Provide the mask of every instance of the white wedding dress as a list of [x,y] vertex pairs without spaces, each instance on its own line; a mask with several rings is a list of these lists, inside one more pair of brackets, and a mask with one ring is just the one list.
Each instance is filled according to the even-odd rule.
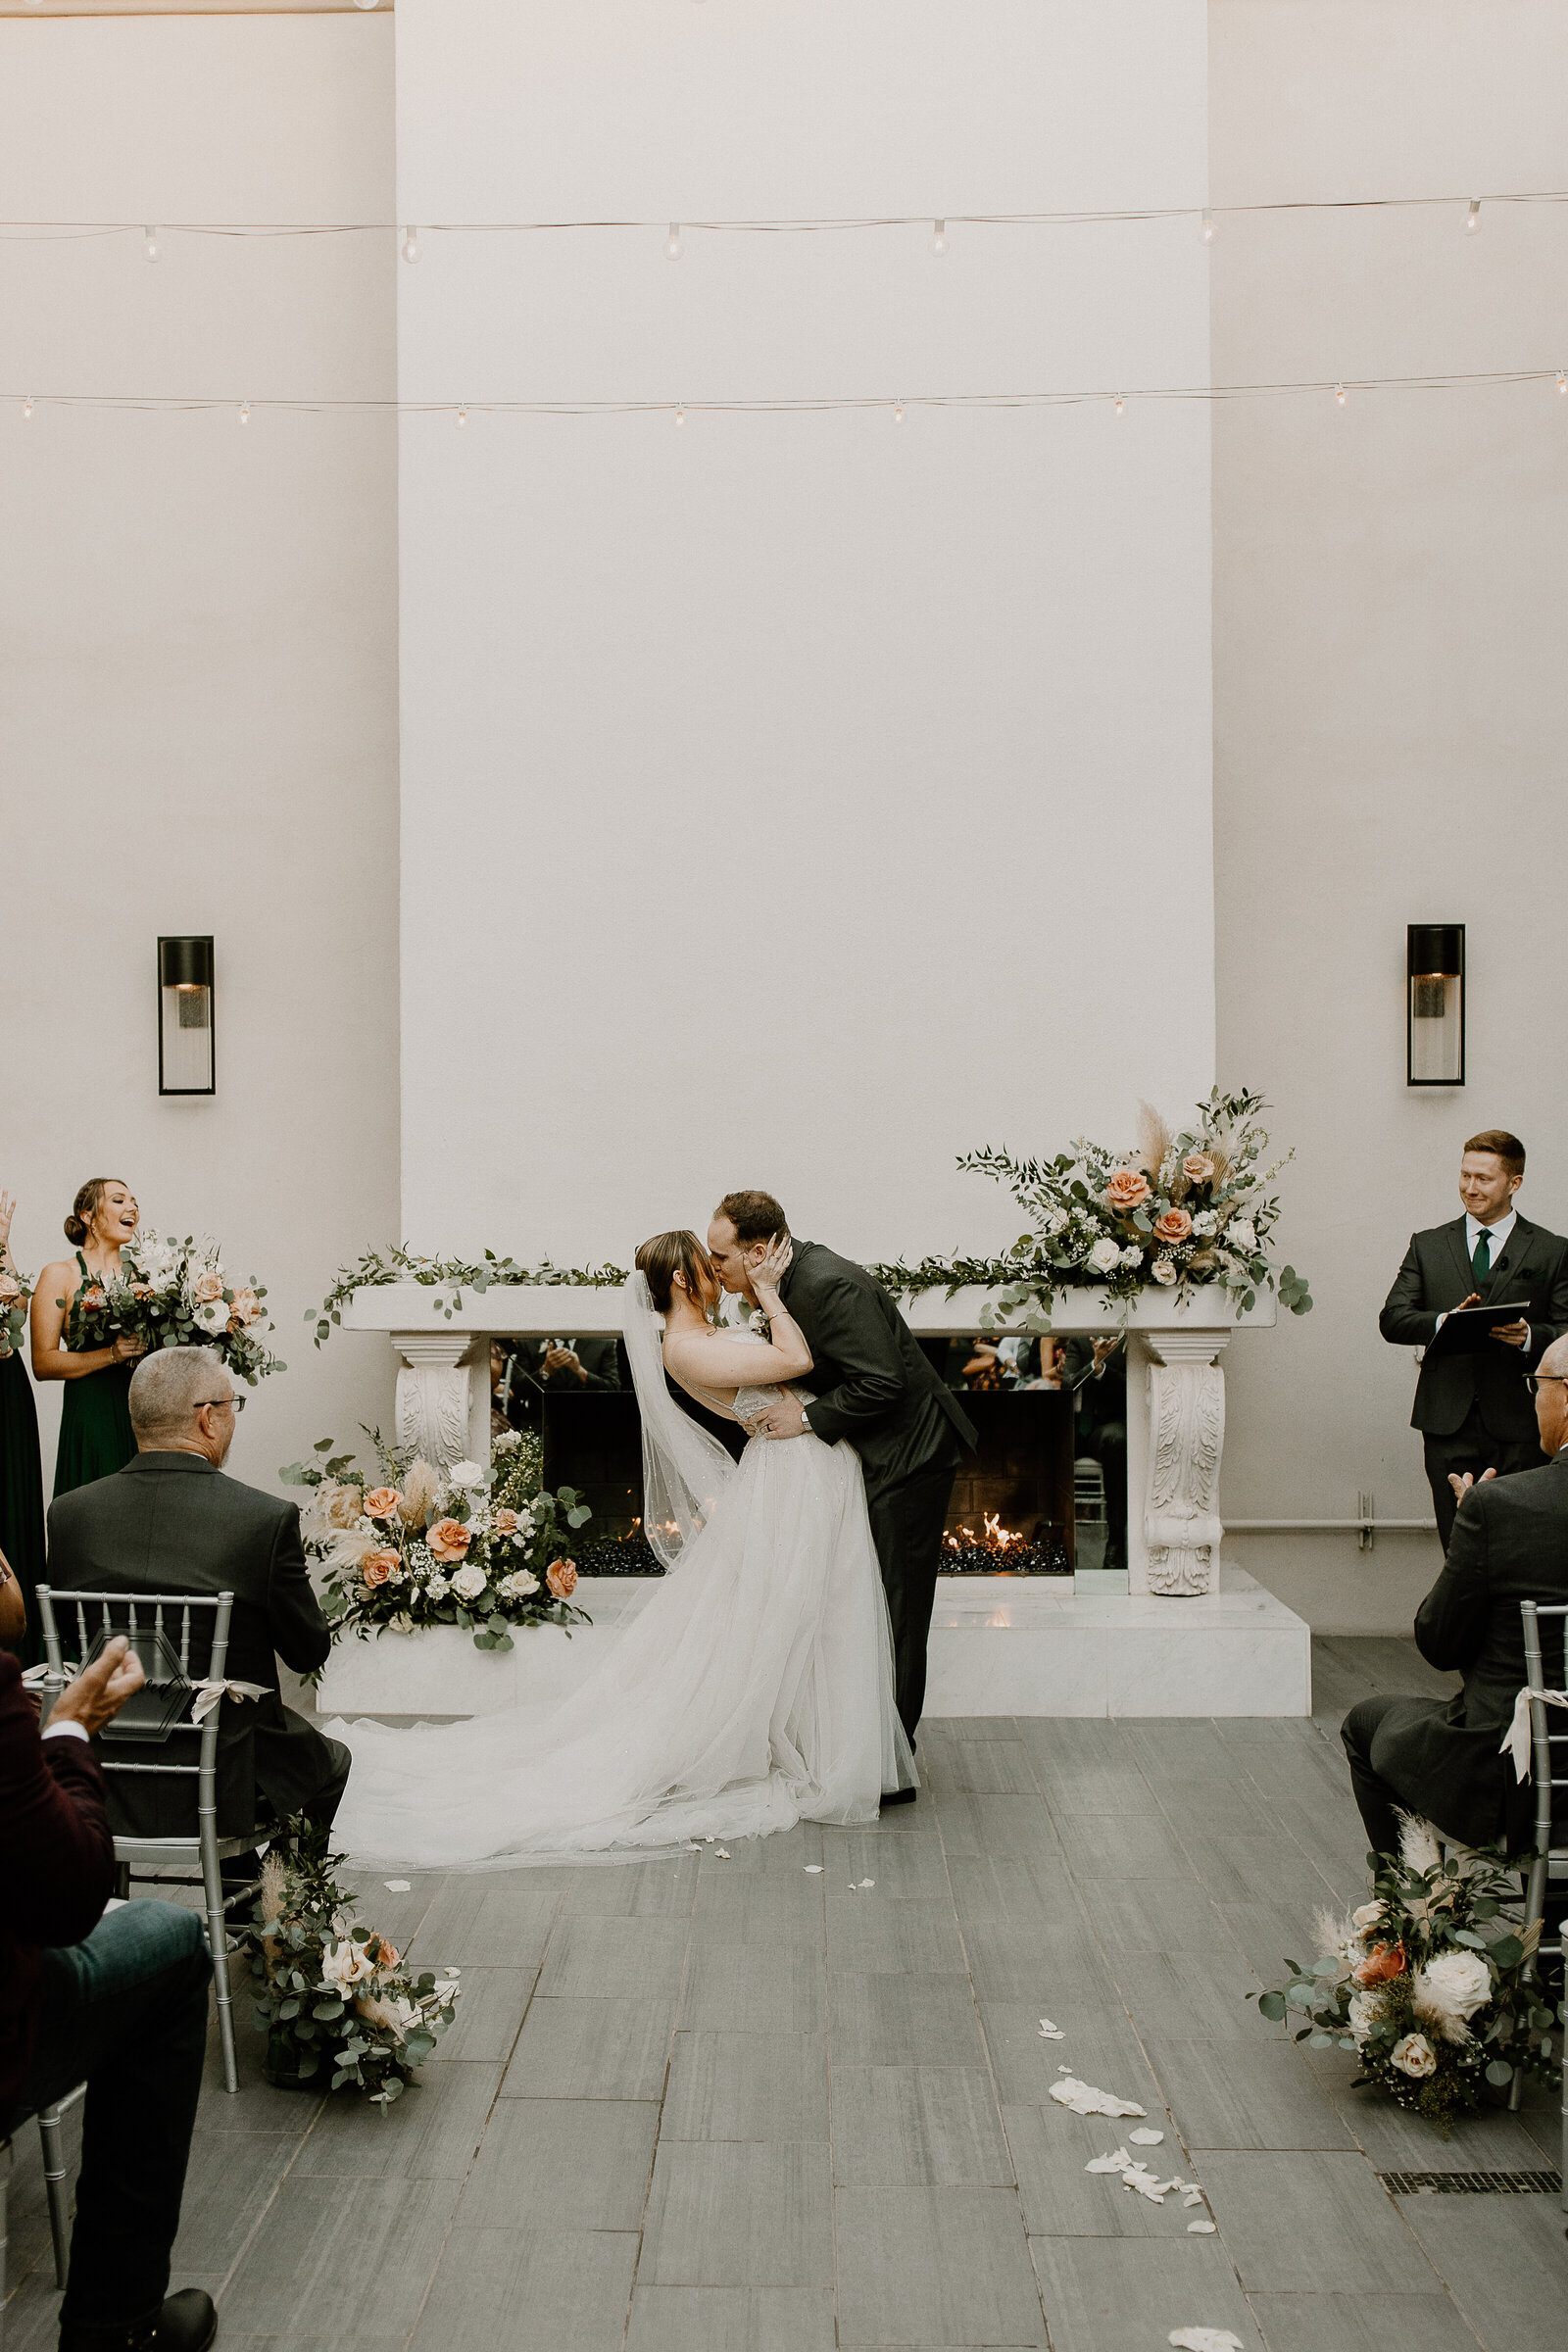
[[[743,1838],[788,1829],[801,1819],[852,1825],[876,1819],[881,1791],[917,1785],[912,1754],[895,1708],[890,1625],[856,1451],[807,1435],[789,1440],[751,1439],[738,1464],[667,1396],[653,1302],[640,1273],[628,1284],[623,1323],[644,1425],[645,1527],[669,1570],[590,1679],[565,1701],[400,1731],[367,1722],[331,1725],[355,1759],[332,1839],[357,1862],[447,1871],[492,1869],[575,1856],[628,1860],[699,1838]],[[783,1392],[746,1389],[710,1398],[746,1419]]]

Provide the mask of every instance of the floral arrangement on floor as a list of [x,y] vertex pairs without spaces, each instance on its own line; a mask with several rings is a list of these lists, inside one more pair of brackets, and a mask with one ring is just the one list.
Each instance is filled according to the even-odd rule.
[[459,1971],[410,1973],[387,1938],[355,1923],[355,1899],[332,1876],[344,1857],[326,1852],[327,1832],[296,1819],[284,1825],[289,1844],[270,1850],[263,1862],[254,1925],[239,1932],[251,1954],[258,2025],[269,2036],[264,2072],[278,2086],[338,2089],[353,2083],[384,2111],[401,2096],[455,2017]]
[[72,1351],[102,1348],[122,1333],[141,1337],[149,1347],[204,1346],[220,1355],[232,1376],[254,1387],[261,1378],[287,1367],[262,1345],[262,1334],[271,1328],[266,1306],[267,1287],[253,1281],[230,1285],[215,1242],[177,1241],[143,1228],[122,1247],[120,1270],[113,1277],[89,1276],[69,1305],[65,1342]]
[[1293,1153],[1260,1169],[1269,1139],[1257,1120],[1266,1103],[1256,1093],[1225,1094],[1215,1088],[1188,1129],[1174,1131],[1147,1105],[1142,1106],[1137,1150],[1122,1154],[1081,1138],[1052,1160],[1016,1159],[1004,1150],[985,1150],[959,1157],[958,1168],[987,1174],[1008,1185],[1031,1226],[1004,1258],[927,1258],[914,1267],[881,1264],[870,1269],[894,1294],[977,1285],[1002,1291],[1001,1299],[979,1319],[989,1329],[1018,1314],[1020,1331],[1048,1331],[1053,1298],[1073,1287],[1100,1287],[1126,1301],[1152,1286],[1185,1297],[1200,1286],[1219,1285],[1247,1312],[1263,1289],[1276,1288],[1282,1303],[1300,1315],[1312,1307],[1307,1283],[1291,1265],[1278,1265],[1270,1240],[1282,1207],[1270,1185]]
[[14,1267],[0,1264],[0,1359],[13,1354],[22,1346],[25,1331],[32,1287],[25,1276]]
[[629,1277],[626,1270],[608,1263],[591,1269],[557,1268],[548,1258],[532,1269],[488,1250],[478,1263],[415,1254],[402,1246],[365,1252],[355,1264],[340,1269],[320,1307],[306,1310],[305,1320],[316,1324],[315,1344],[318,1348],[341,1320],[341,1309],[361,1291],[409,1281],[451,1294],[441,1307],[447,1320],[462,1307],[465,1288],[482,1296],[494,1283],[618,1289]]
[[1362,2068],[1353,2082],[1375,2084],[1446,2130],[1455,2109],[1476,2106],[1483,2082],[1501,2089],[1521,2072],[1553,2088],[1561,2083],[1559,2029],[1568,2018],[1564,2005],[1548,2006],[1541,1985],[1527,1972],[1541,1935],[1539,1922],[1526,1936],[1496,1926],[1504,1904],[1519,1901],[1519,1863],[1505,1864],[1500,1848],[1452,1848],[1446,1860],[1429,1824],[1405,1818],[1399,1857],[1382,1857],[1372,1898],[1341,1922],[1320,1913],[1317,1927],[1326,1951],[1304,1968],[1287,1957],[1292,1983],[1255,1994],[1262,2016],[1279,2023],[1292,2011],[1308,2020],[1294,2036],[1317,2048],[1354,2049]]
[[479,1649],[510,1651],[515,1628],[592,1622],[571,1600],[579,1575],[566,1542],[592,1515],[573,1488],[547,1493],[541,1483],[542,1448],[538,1438],[512,1432],[495,1439],[493,1469],[466,1460],[439,1471],[416,1455],[389,1447],[369,1430],[376,1474],[368,1479],[330,1437],[316,1444],[321,1462],[289,1464],[278,1473],[283,1482],[315,1490],[301,1512],[306,1550],[325,1571],[321,1602],[336,1639],[387,1631],[407,1635],[428,1626],[455,1625],[469,1630]]

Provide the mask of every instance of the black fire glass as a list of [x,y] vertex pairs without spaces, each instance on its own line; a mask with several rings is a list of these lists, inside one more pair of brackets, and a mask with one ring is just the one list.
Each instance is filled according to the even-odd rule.
[[237,1415],[245,1409],[246,1399],[236,1394],[224,1398],[200,1400],[193,1405],[192,1410],[200,1410],[208,1406],[219,1407],[226,1405],[231,1407]]

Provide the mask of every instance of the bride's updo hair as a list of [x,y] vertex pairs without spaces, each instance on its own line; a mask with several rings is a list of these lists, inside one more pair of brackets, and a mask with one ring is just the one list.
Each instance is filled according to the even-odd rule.
[[72,1213],[64,1220],[64,1231],[68,1242],[78,1248],[88,1237],[91,1220],[95,1215],[110,1185],[121,1180],[106,1178],[93,1178],[80,1187],[74,1200]]
[[645,1274],[656,1310],[667,1314],[672,1304],[673,1277],[679,1273],[694,1303],[701,1304],[706,1294],[717,1285],[707,1250],[693,1231],[680,1230],[663,1233],[643,1243],[636,1251],[634,1265]]

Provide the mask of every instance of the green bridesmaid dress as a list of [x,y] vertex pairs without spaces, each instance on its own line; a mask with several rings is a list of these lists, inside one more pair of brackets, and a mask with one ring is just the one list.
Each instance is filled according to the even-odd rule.
[[20,1645],[23,1665],[35,1663],[41,1653],[34,1590],[43,1573],[45,1554],[44,1518],[38,1428],[32,1389],[20,1353],[13,1352],[0,1357],[0,1547],[20,1583],[27,1610],[27,1630]]
[[[128,1395],[134,1362],[114,1363],[86,1376],[66,1382],[53,1491],[55,1497],[121,1470],[138,1451],[129,1415]],[[80,1250],[76,1252],[82,1283],[91,1278]]]

